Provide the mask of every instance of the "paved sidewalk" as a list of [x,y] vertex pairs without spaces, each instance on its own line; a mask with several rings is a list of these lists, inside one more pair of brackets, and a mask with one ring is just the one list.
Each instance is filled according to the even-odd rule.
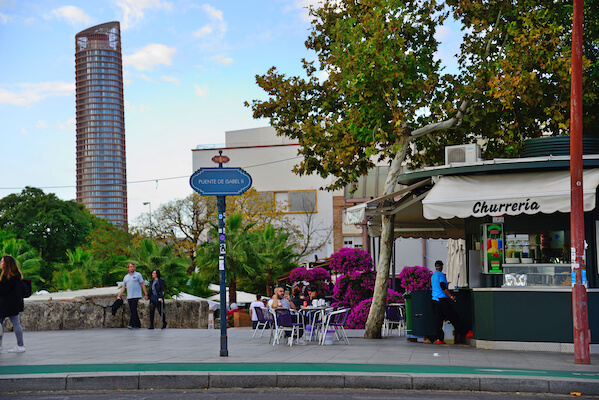
[[586,395],[599,395],[599,355],[591,355],[591,365],[575,365],[573,354],[561,353],[477,349],[463,345],[438,345],[408,342],[404,337],[392,337],[379,340],[362,340],[363,331],[349,331],[350,346],[337,343],[330,346],[320,346],[315,343],[290,347],[282,344],[273,346],[268,343],[268,333],[262,338],[252,339],[252,331],[248,328],[228,329],[228,357],[220,357],[220,330],[165,329],[149,330],[106,329],[94,330],[25,332],[26,353],[18,354],[6,352],[15,345],[14,333],[6,332],[0,356],[0,392],[52,390],[145,389],[248,387],[307,387],[458,390],[552,393],[580,392]]

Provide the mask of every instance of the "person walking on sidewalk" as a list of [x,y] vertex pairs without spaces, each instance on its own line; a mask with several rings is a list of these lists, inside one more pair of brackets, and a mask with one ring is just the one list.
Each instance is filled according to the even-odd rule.
[[23,332],[18,314],[24,310],[22,279],[22,275],[16,263],[15,259],[11,256],[6,255],[0,259],[0,269],[2,270],[0,274],[0,346],[2,341],[4,318],[9,317],[14,329],[17,341],[17,345],[13,348],[8,352],[21,353],[26,351],[23,340]]
[[451,302],[457,299],[448,289],[446,275],[442,272],[443,266],[443,262],[438,259],[435,263],[436,270],[431,277],[432,301],[435,320],[436,338],[437,336],[436,344],[445,344],[444,340],[443,325],[443,320],[449,320],[459,335],[465,335],[466,339],[473,336],[472,331],[467,329],[453,308]]
[[128,328],[131,329],[137,329],[141,328],[138,312],[138,302],[142,295],[142,289],[145,297],[147,297],[147,293],[143,278],[140,273],[135,271],[136,267],[134,263],[129,263],[127,267],[128,269],[128,274],[123,279],[123,284],[116,298],[121,300],[121,296],[125,289],[127,289],[127,301],[131,312],[130,321]]
[[156,269],[157,270],[152,271],[152,281],[150,282],[149,289],[146,299],[150,298],[149,299],[150,303],[150,325],[148,329],[154,329],[154,323],[155,311],[157,307],[162,317],[162,329],[165,329],[167,325],[166,318],[164,311],[164,300],[166,284],[165,285],[165,280],[161,278],[160,270]]

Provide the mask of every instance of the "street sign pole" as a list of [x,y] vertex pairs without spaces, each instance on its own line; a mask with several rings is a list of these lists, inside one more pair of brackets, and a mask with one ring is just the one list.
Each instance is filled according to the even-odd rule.
[[229,161],[228,157],[222,155],[222,150],[219,150],[219,155],[212,158],[213,162],[218,163],[218,168],[201,168],[194,173],[190,178],[190,186],[201,195],[217,195],[218,228],[219,244],[218,265],[220,276],[220,323],[221,327],[220,350],[220,356],[228,357],[227,330],[226,263],[226,236],[225,232],[226,226],[226,220],[225,216],[226,208],[226,195],[240,195],[250,188],[252,183],[252,178],[247,172],[240,168],[224,168],[223,164]]
[[219,261],[220,283],[220,302],[221,306],[220,311],[221,339],[220,337],[220,356],[224,357],[228,356],[227,331],[226,295],[226,271],[225,267],[226,263],[225,225],[226,198],[223,194],[217,197],[218,226],[219,240]]

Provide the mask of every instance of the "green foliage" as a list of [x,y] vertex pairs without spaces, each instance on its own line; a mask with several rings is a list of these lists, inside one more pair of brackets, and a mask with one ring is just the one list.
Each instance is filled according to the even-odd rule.
[[[256,240],[254,235],[251,234],[251,229],[255,224],[243,225],[243,218],[241,214],[233,214],[226,218],[226,276],[229,289],[229,301],[236,301],[237,284],[244,278],[256,279],[260,279],[259,269],[257,265],[255,256],[252,250],[252,241]],[[196,253],[196,262],[201,277],[206,281],[219,282],[218,259],[219,255],[218,226],[213,224],[209,236],[211,240],[199,246]]]
[[320,73],[313,62],[301,61],[308,78],[282,76],[273,66],[266,75],[256,77],[257,83],[270,96],[267,101],[254,100],[252,106],[254,118],[268,118],[280,134],[299,140],[302,160],[294,171],[301,175],[315,172],[325,178],[331,175],[337,177],[328,189],[338,189],[354,182],[375,165],[370,155],[378,155],[380,160],[394,156],[401,137],[409,133],[408,128],[427,121],[425,111],[434,106],[439,83],[440,63],[434,56],[439,44],[434,36],[436,26],[445,18],[435,1],[366,0],[361,2],[339,1],[324,1],[320,8],[310,8],[310,14],[315,18],[305,47],[316,52],[319,70],[327,73],[326,79],[319,80]]
[[[59,199],[53,194],[46,194],[40,189],[28,187],[19,194],[12,194],[0,199],[0,228],[20,238],[26,239],[29,244],[41,251],[41,255],[47,262],[66,261],[66,249],[73,249],[85,243],[86,237],[91,229],[93,217],[84,206],[73,201],[64,201]],[[51,276],[50,271],[42,271],[42,276],[45,280]]]
[[133,243],[133,235],[120,227],[112,224],[105,219],[97,218],[92,219],[92,228],[86,239],[86,243],[81,248],[90,252],[94,259],[103,263],[107,262],[115,257],[129,255],[129,249]]
[[268,297],[273,295],[274,278],[282,274],[290,271],[297,266],[295,262],[298,256],[294,251],[295,243],[289,243],[289,234],[280,229],[276,230],[271,224],[261,231],[253,232],[257,239],[253,241],[253,252],[258,262],[258,265],[266,281],[265,291]]
[[77,248],[75,251],[67,250],[67,262],[56,266],[53,274],[53,278],[51,288],[55,291],[74,290],[85,289],[100,286],[102,281],[99,267],[100,263],[94,259],[91,252]]
[[[145,238],[140,242],[139,246],[135,246],[130,249],[131,258],[127,262],[132,262],[136,264],[136,271],[140,272],[145,279],[151,279],[151,272],[156,269],[159,269],[163,278],[166,282],[166,294],[169,296],[175,295],[184,290],[187,284],[188,278],[186,274],[186,270],[189,263],[188,259],[174,256],[173,245],[161,245],[149,238]],[[123,266],[123,277],[126,273],[126,262]]]
[[7,232],[0,231],[0,255],[10,255],[15,259],[24,277],[24,278],[32,280],[32,290],[35,291],[45,288],[45,281],[41,276],[40,272],[46,265],[43,259],[39,256],[39,252],[21,239],[17,239],[12,235],[5,233]]

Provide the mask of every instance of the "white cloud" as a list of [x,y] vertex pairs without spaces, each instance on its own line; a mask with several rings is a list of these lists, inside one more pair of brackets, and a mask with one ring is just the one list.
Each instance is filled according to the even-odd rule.
[[310,22],[315,18],[311,16],[309,14],[309,7],[312,6],[317,6],[319,2],[320,4],[322,0],[297,0],[294,6],[298,9],[302,9],[301,18],[305,21]]
[[47,121],[43,120],[38,120],[36,124],[36,128],[41,129],[57,128],[61,130],[75,130],[76,123],[76,119],[74,118],[69,118],[64,122],[57,121],[56,124],[49,124]]
[[224,22],[223,16],[223,12],[219,10],[208,4],[203,4],[203,8],[209,16],[212,19],[217,20],[221,22]]
[[126,100],[125,101],[125,112],[135,112],[139,111],[141,113],[151,111],[151,107],[145,105],[141,105],[138,107],[139,106],[133,104]]
[[13,18],[5,14],[1,13],[0,14],[0,23],[5,24],[11,19]]
[[208,24],[205,25],[193,33],[193,36],[198,37],[202,37],[207,36],[211,34],[215,31],[218,31],[224,34],[227,30],[227,25],[225,21],[224,22],[223,12],[208,4],[203,4],[202,8],[208,16],[210,20]]
[[227,57],[223,54],[219,54],[212,57],[210,57],[210,59],[220,64],[228,65],[234,62],[233,58]]
[[72,130],[74,131],[76,127],[76,118],[70,118],[63,122],[58,122],[57,125],[58,129],[65,130]]
[[194,32],[193,31],[193,36],[198,37],[203,37],[209,35],[214,30],[209,25],[205,25],[205,26]]
[[208,95],[209,91],[208,88],[203,88],[196,84],[197,85],[194,85],[196,95],[200,96],[198,97],[203,97]]
[[44,82],[35,84],[27,83],[15,85],[21,89],[20,91],[12,91],[0,88],[0,105],[5,104],[19,106],[28,106],[44,99],[47,97],[58,96],[72,96],[75,91],[75,84],[66,82]]
[[150,70],[159,65],[172,65],[172,59],[176,53],[176,49],[167,47],[166,45],[160,44],[150,44],[139,50],[131,55],[123,55],[123,62],[125,65],[129,65],[140,71]]
[[21,132],[23,135],[28,135],[29,133],[29,131],[27,129],[23,128],[22,127]]
[[59,19],[63,19],[73,25],[82,24],[82,23],[89,24],[93,23],[93,19],[88,15],[81,9],[77,7],[68,5],[61,7],[52,11],[43,18],[50,19],[54,18]]
[[177,85],[181,85],[181,83],[178,78],[171,76],[162,76],[161,78],[163,81],[172,83]]
[[41,129],[45,129],[49,128],[49,124],[46,121],[42,120],[38,120],[36,124],[36,128]]
[[169,10],[172,8],[172,4],[166,1],[154,0],[119,0],[115,3],[123,10],[123,17],[121,22],[121,26],[123,30],[127,29],[139,22],[144,17],[144,13],[146,9],[158,8],[159,9],[163,8]]
[[144,74],[142,74],[141,73],[140,78],[148,82],[152,82],[153,81],[152,78]]

